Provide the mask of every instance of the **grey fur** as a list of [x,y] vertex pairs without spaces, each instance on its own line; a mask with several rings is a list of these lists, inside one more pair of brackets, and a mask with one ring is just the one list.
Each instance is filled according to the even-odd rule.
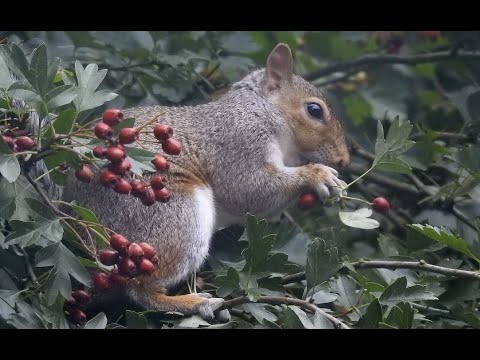
[[[289,124],[289,117],[278,103],[291,93],[322,98],[320,91],[297,75],[287,84],[278,83],[278,90],[265,90],[266,78],[265,69],[259,69],[233,85],[225,95],[216,101],[192,107],[173,107],[151,106],[125,110],[125,117],[135,117],[137,127],[161,113],[158,122],[171,125],[174,130],[174,137],[182,141],[183,149],[179,156],[167,157],[171,163],[170,171],[164,175],[170,180],[170,187],[175,188],[175,182],[186,174],[200,180],[205,185],[197,185],[193,188],[212,192],[212,198],[204,197],[200,204],[195,192],[174,192],[171,201],[165,204],[160,203],[147,207],[132,196],[120,195],[95,183],[85,185],[71,176],[63,198],[68,201],[73,200],[93,210],[105,225],[133,241],[146,241],[155,246],[159,254],[161,265],[172,270],[168,276],[143,280],[160,291],[180,281],[199,268],[207,256],[211,236],[216,228],[243,222],[247,212],[263,217],[274,217],[304,190],[314,189],[323,197],[328,196],[330,191],[338,192],[337,187],[340,183],[335,170],[321,164],[307,165],[310,161],[331,163],[339,151],[347,151],[341,126],[336,119],[332,119],[328,126],[337,128],[338,136],[314,151],[303,153],[295,146],[295,131]],[[167,306],[154,303],[143,290],[142,286],[128,288],[128,292],[133,299],[145,307],[171,311]],[[162,152],[159,144],[145,143],[146,147],[155,152]],[[206,303],[195,309],[209,317],[212,313],[205,310]],[[142,139],[154,140],[153,136],[142,134]],[[282,145],[292,148],[285,152]]]

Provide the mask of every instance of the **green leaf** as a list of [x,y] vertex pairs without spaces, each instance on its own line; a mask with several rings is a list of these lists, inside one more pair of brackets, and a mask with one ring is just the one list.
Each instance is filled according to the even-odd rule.
[[277,316],[264,308],[268,305],[267,304],[249,303],[243,305],[244,310],[252,314],[259,323],[262,324],[264,320],[265,319],[271,322],[274,322],[278,320]]
[[187,328],[198,328],[201,326],[210,326],[210,324],[199,316],[197,315],[193,315],[182,320],[178,325],[178,327]]
[[383,311],[378,299],[374,299],[367,308],[366,312],[357,323],[355,327],[369,329],[374,329],[379,327],[379,323],[383,320]]
[[375,158],[372,165],[372,168],[377,167],[384,170],[404,173],[408,173],[411,171],[411,167],[404,161],[397,157],[413,146],[416,143],[408,139],[413,127],[408,120],[406,121],[401,121],[398,116],[392,121],[386,138],[384,138],[384,132],[382,124],[379,120],[377,123],[377,138],[375,146]]
[[343,264],[338,253],[338,248],[334,247],[328,247],[324,239],[316,238],[308,245],[307,254],[307,260],[305,270],[307,285],[307,290],[311,289],[325,281],[330,279],[334,275],[342,268]]
[[391,325],[399,329],[410,329],[412,328],[415,312],[409,302],[405,302],[403,303],[399,303],[395,305],[391,308],[390,312],[387,317],[386,322]]
[[268,230],[268,225],[267,221],[263,219],[258,221],[255,216],[248,214],[247,217],[246,228],[248,239],[248,247],[244,250],[243,255],[245,257],[246,263],[242,271],[245,272],[259,272],[268,270],[268,262],[269,254],[272,249],[275,242],[275,235]]
[[6,237],[5,244],[8,245],[18,244],[22,247],[26,247],[32,245],[46,245],[52,242],[57,242],[61,241],[63,234],[63,229],[58,219],[50,220],[30,222],[23,222],[15,220],[10,221],[10,225],[14,231]]
[[315,328],[311,321],[308,318],[305,312],[298,307],[293,305],[289,305],[286,310],[284,314],[285,317],[284,322],[284,329],[313,329]]
[[126,327],[129,329],[147,329],[147,321],[146,317],[142,314],[133,311],[127,310],[125,315],[126,321]]
[[144,170],[149,171],[156,171],[151,162],[155,158],[155,154],[149,151],[142,149],[130,147],[126,147],[127,155],[132,165],[131,171],[136,174],[141,176]]
[[46,90],[49,84],[47,82],[47,73],[48,67],[47,54],[47,50],[45,44],[42,44],[36,48],[32,53],[30,68],[31,73],[34,75],[36,88],[40,96],[44,99],[46,94]]
[[405,276],[399,278],[385,289],[379,299],[382,304],[393,305],[402,302],[412,302],[426,300],[439,300],[434,295],[434,294],[425,290],[425,286],[419,285],[414,285],[407,288],[407,280]]
[[[90,210],[86,208],[73,204],[71,204],[72,209],[77,213],[81,219],[98,224],[98,226],[90,224],[88,226],[94,229],[101,234],[108,240],[109,236],[103,227],[94,213]],[[98,238],[98,235],[95,234],[95,238],[100,248],[104,248],[106,246],[105,242]]]
[[90,64],[84,69],[80,62],[76,60],[75,65],[75,71],[78,82],[74,103],[78,113],[101,106],[106,102],[116,98],[118,95],[107,90],[95,91],[106,76],[107,70],[105,69],[98,71],[98,65],[94,64]]
[[0,178],[0,218],[11,220],[30,221],[34,215],[30,207],[26,201],[26,199],[31,198],[41,200],[40,196],[22,174],[14,183],[10,183]]
[[107,325],[107,319],[104,313],[102,312],[101,312],[91,319],[84,325],[84,329],[105,329],[106,325]]
[[315,292],[312,296],[313,299],[315,304],[323,304],[330,303],[334,301],[338,298],[338,295],[333,293],[322,290]]
[[1,136],[0,137],[0,173],[8,182],[12,183],[16,181],[20,174],[20,166],[16,154],[12,152]]
[[0,52],[0,89],[7,89],[15,80],[11,78],[10,72],[5,61],[3,57],[2,52]]
[[229,267],[225,276],[218,276],[215,280],[215,284],[219,287],[216,291],[217,295],[223,298],[229,295],[240,287],[240,278],[238,273],[233,267]]
[[72,85],[61,85],[51,90],[47,95],[47,105],[50,110],[63,106],[72,102],[77,95],[75,89]]
[[367,229],[371,229],[378,228],[380,224],[377,220],[369,218],[372,214],[372,210],[367,208],[362,208],[352,212],[350,211],[339,211],[339,215],[340,219],[345,225],[356,228]]
[[60,298],[57,298],[53,305],[49,306],[46,303],[46,297],[42,295],[40,300],[40,307],[42,311],[41,317],[42,315],[43,320],[51,324],[53,329],[70,329],[67,319],[65,318],[64,305],[64,299]]
[[37,267],[46,267],[53,266],[53,269],[50,270],[50,274],[47,280],[47,300],[48,304],[52,304],[59,294],[68,299],[71,295],[71,283],[69,275],[73,276],[77,280],[86,286],[90,286],[91,279],[89,273],[70,250],[63,245],[62,242],[59,242],[44,248],[38,252],[35,257]]
[[313,316],[312,321],[313,319],[313,324],[315,329],[334,329],[334,327],[333,325],[324,315],[317,311]]
[[10,69],[21,79],[24,78],[34,86],[35,80],[32,74],[31,74],[29,65],[27,60],[23,52],[16,44],[12,44],[12,50],[11,48],[10,58],[11,62],[9,65]]
[[54,129],[57,134],[66,134],[70,133],[73,128],[75,120],[75,117],[76,113],[74,109],[67,109],[60,112],[57,119],[54,121],[53,126]]
[[466,99],[466,108],[469,114],[472,121],[472,122],[477,123],[475,122],[480,122],[480,107],[479,103],[480,99],[480,90],[478,90],[468,95]]
[[406,226],[434,240],[447,245],[456,250],[468,256],[476,261],[480,264],[480,260],[472,253],[468,247],[467,241],[453,234],[447,229],[442,227],[440,228],[430,225],[412,224]]
[[339,296],[338,300],[340,304],[342,304],[345,308],[349,309],[357,305],[359,299],[362,293],[356,291],[356,282],[349,276],[340,276],[333,284]]
[[47,76],[47,83],[49,86],[53,83],[54,83],[56,78],[58,69],[60,64],[60,58],[56,57],[50,62],[50,64],[48,65]]
[[477,155],[480,153],[480,146],[476,145],[465,147],[459,149],[455,156],[462,166],[466,168],[470,172],[476,176],[480,176],[480,156]]

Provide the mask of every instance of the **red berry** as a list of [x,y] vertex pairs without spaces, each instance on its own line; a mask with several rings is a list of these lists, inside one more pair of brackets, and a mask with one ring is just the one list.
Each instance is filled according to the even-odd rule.
[[147,206],[151,206],[151,205],[155,204],[156,198],[155,200],[155,195],[153,189],[149,188],[146,188],[144,192],[145,193],[142,193],[140,197],[139,197],[142,203]]
[[88,183],[90,183],[94,177],[94,174],[88,165],[83,165],[82,169],[78,170],[75,171],[75,174],[76,178],[83,182]]
[[162,148],[165,152],[166,153],[170,155],[176,155],[180,154],[182,147],[181,143],[177,140],[172,138],[168,138],[162,142]]
[[125,155],[125,153],[123,150],[116,146],[110,146],[105,153],[105,157],[110,161],[113,163],[116,163],[121,162]]
[[137,243],[131,243],[131,244],[128,249],[128,252],[129,256],[138,258],[144,256],[144,252],[141,246]]
[[153,176],[150,181],[150,186],[155,190],[160,190],[164,188],[165,186],[164,181],[165,183],[165,181],[164,177],[157,175],[155,176]]
[[9,136],[2,136],[2,137],[4,141],[9,147],[12,151],[15,145],[14,140]]
[[111,283],[122,287],[126,286],[128,282],[128,277],[123,276],[116,273],[112,273],[109,278]]
[[122,144],[130,144],[135,142],[139,137],[139,132],[137,129],[133,128],[122,128],[119,133],[119,142]]
[[122,258],[118,264],[119,273],[122,275],[133,277],[134,274],[136,270],[136,266],[133,260],[127,257],[123,258]]
[[132,180],[130,183],[132,190],[131,189],[131,194],[136,197],[140,196],[145,190],[146,189],[146,185],[144,181],[139,179],[134,179],[136,180]]
[[69,317],[72,322],[78,325],[85,323],[87,318],[84,312],[80,310],[76,309],[74,309],[69,313]]
[[93,150],[93,155],[97,158],[103,159],[105,156],[107,149],[103,147],[99,146],[96,146]]
[[95,287],[96,288],[100,290],[105,290],[109,288],[110,288],[109,276],[105,273],[101,272],[98,272],[94,274],[93,279],[93,283]]
[[129,194],[132,188],[129,182],[124,179],[119,179],[113,188],[114,191],[120,194]]
[[99,259],[102,264],[109,266],[116,264],[119,258],[119,255],[117,251],[113,250],[102,250],[99,255]]
[[150,162],[153,164],[157,171],[166,170],[170,169],[169,168],[169,164],[167,160],[162,155],[158,155],[158,153],[153,160]]
[[76,305],[77,305],[77,301],[72,297],[70,298],[65,300],[64,305],[66,307],[72,308],[73,307]]
[[95,135],[100,139],[105,140],[111,138],[111,137],[113,134],[113,130],[110,126],[105,123],[99,123],[95,126],[94,131]]
[[385,213],[389,211],[390,207],[390,203],[389,202],[386,198],[382,197],[378,197],[374,199],[372,203],[372,208],[376,211],[381,213]]
[[77,290],[72,293],[72,297],[80,304],[85,304],[89,302],[91,298],[90,294],[83,290]]
[[126,253],[128,246],[129,248],[130,243],[127,238],[119,234],[113,234],[110,239],[110,244],[112,248],[116,250],[120,253]]
[[317,203],[319,202],[319,199],[317,195],[313,193],[308,193],[301,195],[298,202],[298,207],[302,209],[307,209],[312,207]]
[[156,251],[154,248],[154,247],[147,243],[143,242],[141,243],[139,243],[139,245],[142,249],[144,252],[144,257],[147,259],[151,259],[156,255]]
[[155,200],[159,202],[165,203],[168,202],[171,196],[170,191],[166,188],[164,188],[160,190],[154,190]]
[[156,255],[154,256],[150,259],[149,259],[152,263],[156,265],[157,263],[158,265],[159,259],[157,255]]
[[150,274],[154,271],[155,267],[155,266],[150,260],[146,259],[142,259],[142,260],[139,265],[139,270],[143,273]]
[[30,137],[26,136],[21,136],[15,139],[15,144],[16,144],[19,151],[25,151],[32,150],[35,144],[33,140]]
[[111,171],[118,175],[124,175],[130,171],[132,166],[130,161],[126,158],[121,161],[121,162],[113,164],[110,166]]
[[154,133],[155,138],[156,138],[161,141],[165,140],[169,138],[173,135],[173,129],[168,125],[163,124],[159,124],[155,126],[153,131]]
[[104,123],[110,125],[108,126],[113,126],[117,125],[122,121],[124,116],[123,115],[122,111],[118,109],[107,109],[103,114],[103,118],[102,118]]
[[107,187],[114,187],[118,180],[118,176],[113,172],[109,170],[103,170],[100,175],[100,179],[99,179],[101,184]]

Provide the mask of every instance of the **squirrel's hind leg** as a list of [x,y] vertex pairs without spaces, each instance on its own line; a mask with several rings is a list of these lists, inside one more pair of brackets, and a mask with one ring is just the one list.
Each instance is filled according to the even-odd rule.
[[127,291],[130,298],[138,304],[148,310],[171,311],[181,312],[186,315],[198,314],[208,320],[213,319],[213,311],[221,305],[222,299],[208,299],[198,294],[191,294],[175,296],[167,295],[165,289],[186,278],[200,267],[208,254],[209,244],[214,231],[215,221],[215,209],[212,191],[207,187],[198,187],[189,194],[177,193],[177,197],[167,205],[170,210],[162,212],[160,219],[162,226],[152,233],[150,239],[144,240],[156,247],[159,259],[158,265],[152,274],[140,276],[129,284]]

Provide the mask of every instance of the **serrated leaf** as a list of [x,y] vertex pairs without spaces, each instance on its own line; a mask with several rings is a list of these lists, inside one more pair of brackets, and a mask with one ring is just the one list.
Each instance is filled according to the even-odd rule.
[[0,137],[0,173],[8,182],[12,183],[16,181],[20,174],[20,166],[16,154],[12,152],[1,136]]
[[277,316],[264,308],[268,305],[264,304],[252,303],[248,303],[243,305],[244,310],[252,314],[259,323],[262,324],[264,320],[271,321],[269,322],[274,322],[278,320]]
[[[80,205],[71,204],[72,208],[82,220],[85,220],[99,225],[88,224],[88,227],[94,229],[102,235],[105,239],[109,239],[109,236],[103,227],[94,213],[89,209],[79,206]],[[98,235],[94,234],[94,238],[96,239],[97,243],[100,248],[104,248],[106,246],[104,241],[98,238]]]
[[246,228],[248,239],[248,246],[243,253],[246,263],[242,271],[245,272],[259,272],[269,270],[267,266],[269,255],[273,247],[275,240],[275,235],[268,230],[268,225],[266,219],[259,220],[254,216],[248,213],[247,218]]
[[307,260],[305,270],[307,285],[307,290],[311,289],[325,281],[330,279],[334,275],[342,268],[343,264],[338,253],[338,248],[334,247],[328,247],[324,239],[316,238],[308,245],[307,256]]
[[84,69],[80,62],[76,60],[75,65],[75,71],[78,83],[76,91],[76,96],[74,100],[74,103],[78,113],[101,106],[106,102],[116,98],[118,95],[107,90],[95,91],[106,76],[107,71],[106,69],[98,70],[98,65],[94,64],[90,64]]
[[132,165],[131,171],[136,174],[140,176],[142,175],[144,170],[149,171],[156,171],[151,162],[155,158],[155,154],[149,151],[142,149],[130,147],[126,147],[127,155]]
[[40,307],[42,311],[41,315],[44,321],[46,321],[51,324],[53,329],[69,329],[69,325],[67,319],[65,318],[64,305],[64,301],[62,298],[58,298],[53,305],[49,306],[45,303],[45,296],[41,296]]
[[398,115],[392,122],[386,138],[384,138],[384,132],[383,127],[380,121],[377,122],[377,138],[375,146],[375,158],[372,165],[372,168],[378,167],[380,169],[390,171],[405,173],[409,173],[411,169],[410,165],[397,157],[412,147],[416,143],[408,139],[409,136],[413,127],[408,120],[406,121],[400,121]]
[[50,220],[30,222],[23,222],[15,220],[9,222],[13,232],[8,235],[5,240],[5,244],[8,245],[18,244],[22,247],[26,247],[32,245],[45,245],[54,242],[61,241],[63,234],[63,229],[58,219]]
[[315,328],[311,321],[308,318],[305,312],[298,307],[293,305],[289,305],[286,310],[284,314],[285,317],[284,326],[285,329],[313,329]]
[[215,283],[219,288],[215,291],[219,297],[223,298],[229,295],[234,291],[240,287],[240,280],[238,272],[233,268],[227,268],[227,274],[224,276],[219,276],[215,279]]
[[442,227],[440,228],[430,225],[412,224],[406,226],[434,240],[447,245],[456,250],[468,256],[476,261],[480,264],[480,260],[472,253],[468,247],[467,241],[453,234],[447,229]]
[[60,293],[65,298],[69,298],[71,295],[71,286],[70,275],[83,284],[87,286],[90,286],[91,281],[89,273],[70,250],[64,246],[61,242],[59,242],[52,245],[48,246],[37,252],[35,258],[37,267],[46,267],[53,266],[53,267],[47,280],[47,303],[52,304]]
[[12,48],[10,54],[9,53],[11,62],[8,64],[10,69],[20,78],[24,78],[28,80],[33,86],[34,82],[34,79],[30,71],[28,62],[23,52],[16,44],[12,44]]
[[2,54],[3,52],[0,51],[0,89],[6,89],[15,81],[12,77],[5,61]]
[[386,322],[391,325],[399,329],[408,329],[412,328],[415,312],[410,303],[406,302],[404,303],[400,303],[395,305],[391,308],[390,312],[387,317]]
[[76,114],[74,109],[67,109],[60,112],[57,118],[53,123],[53,127],[56,133],[59,134],[66,134],[70,133],[73,128],[73,127],[75,120],[75,116]]
[[135,312],[136,311],[127,310],[125,314],[126,322],[126,327],[129,329],[147,329],[147,318],[142,314]]
[[359,299],[361,295],[361,292],[357,292],[356,289],[357,286],[355,281],[349,276],[340,276],[333,284],[335,288],[339,295],[338,302],[344,306],[345,308],[349,309],[357,305]]
[[366,312],[360,319],[357,323],[356,327],[368,329],[374,329],[379,327],[379,323],[383,320],[383,311],[378,299],[374,299],[367,308]]
[[393,305],[402,302],[412,302],[426,300],[439,300],[434,295],[434,294],[425,290],[425,286],[418,285],[414,285],[407,288],[407,280],[405,276],[399,278],[385,289],[379,299],[382,304]]
[[30,66],[30,70],[35,80],[36,89],[41,97],[45,99],[46,91],[48,86],[47,79],[48,64],[47,57],[47,50],[45,44],[42,44],[36,48],[32,53],[31,61]]
[[84,329],[105,329],[106,325],[107,325],[107,319],[104,313],[102,312],[101,312],[91,319],[84,325]]
[[62,85],[55,88],[50,91],[47,95],[47,105],[50,110],[63,106],[72,102],[77,95],[75,89],[72,85]]
[[41,200],[39,195],[22,174],[14,183],[8,183],[6,180],[0,179],[0,218],[11,220],[28,221],[33,217],[32,211],[25,199],[31,198]]
[[377,220],[369,218],[372,214],[372,210],[367,208],[362,208],[352,212],[350,211],[339,211],[339,217],[342,222],[346,225],[351,227],[365,229],[371,229],[378,228],[380,224]]

